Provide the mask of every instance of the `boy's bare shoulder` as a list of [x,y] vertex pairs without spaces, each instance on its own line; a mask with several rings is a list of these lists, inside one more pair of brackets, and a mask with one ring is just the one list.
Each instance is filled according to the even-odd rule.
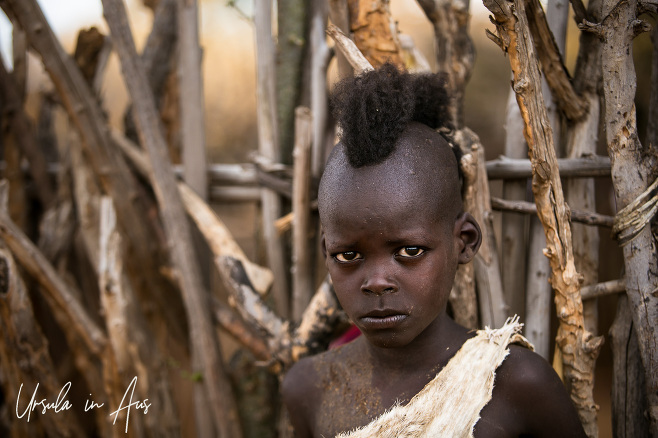
[[[525,435],[539,437],[584,437],[585,434],[572,402],[561,380],[548,362],[538,354],[518,345],[510,345],[510,353],[496,372],[495,384],[491,400],[481,412],[481,418],[475,429],[475,437],[510,436]],[[507,432],[498,434],[497,430]]]
[[[283,379],[281,391],[296,437],[314,436],[314,431],[326,429],[328,425],[324,424],[325,420],[336,416],[345,417],[348,410],[345,400],[347,393],[361,387],[355,368],[359,360],[358,348],[354,347],[354,342],[335,349],[302,359],[292,366]],[[319,411],[323,412],[322,416],[317,415]],[[337,402],[343,400],[342,404]]]

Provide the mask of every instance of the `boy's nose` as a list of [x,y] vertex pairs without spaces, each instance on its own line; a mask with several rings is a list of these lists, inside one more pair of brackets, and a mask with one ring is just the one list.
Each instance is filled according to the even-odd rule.
[[379,268],[375,268],[370,270],[370,271],[364,280],[361,287],[361,292],[368,294],[382,295],[388,293],[392,293],[398,290],[397,284],[392,279],[392,275],[384,269]]

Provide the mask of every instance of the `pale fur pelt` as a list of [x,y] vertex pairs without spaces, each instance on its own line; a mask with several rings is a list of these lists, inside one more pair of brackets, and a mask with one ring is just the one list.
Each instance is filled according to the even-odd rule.
[[336,438],[406,438],[439,437],[472,438],[475,425],[480,417],[480,411],[491,399],[496,371],[509,352],[507,347],[511,343],[518,343],[532,348],[528,341],[519,334],[522,326],[515,316],[508,319],[502,328],[479,330],[476,336],[468,340],[442,370],[416,395],[404,406],[397,404],[367,425],[353,431],[339,434]]

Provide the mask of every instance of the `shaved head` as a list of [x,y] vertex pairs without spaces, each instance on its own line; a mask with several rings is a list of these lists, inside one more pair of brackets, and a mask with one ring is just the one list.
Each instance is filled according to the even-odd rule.
[[356,167],[350,164],[344,145],[340,143],[336,146],[329,159],[321,181],[318,196],[320,217],[325,229],[330,223],[341,222],[336,216],[339,205],[352,204],[355,209],[367,202],[380,201],[384,203],[393,202],[402,203],[412,209],[432,209],[437,215],[453,221],[462,210],[461,194],[457,159],[453,151],[441,134],[423,124],[411,122],[397,139],[393,150],[383,161],[376,164]]

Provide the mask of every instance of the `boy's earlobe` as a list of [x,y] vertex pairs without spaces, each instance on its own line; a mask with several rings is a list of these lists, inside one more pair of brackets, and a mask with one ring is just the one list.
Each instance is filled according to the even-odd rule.
[[325,258],[326,260],[326,244],[324,232],[321,229],[320,244],[322,255],[324,260]]
[[459,257],[459,263],[464,264],[468,263],[472,260],[479,249],[482,239],[482,234],[479,225],[470,213],[465,212],[459,220],[461,224],[460,229],[460,237],[463,244]]

